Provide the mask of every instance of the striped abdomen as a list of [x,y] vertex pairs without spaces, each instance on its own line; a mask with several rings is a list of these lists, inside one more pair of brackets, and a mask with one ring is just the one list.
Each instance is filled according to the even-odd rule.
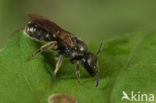
[[28,24],[25,29],[25,32],[33,39],[41,41],[54,41],[57,39],[53,37],[53,33],[49,33],[45,30],[43,28],[39,27],[35,24],[31,23],[28,23]]

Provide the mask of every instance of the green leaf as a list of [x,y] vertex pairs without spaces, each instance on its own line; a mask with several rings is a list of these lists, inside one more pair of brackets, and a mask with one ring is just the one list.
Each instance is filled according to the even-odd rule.
[[[81,79],[81,83],[82,84],[78,85],[75,73],[75,65],[71,64],[69,60],[64,58],[63,64],[60,69],[58,73],[55,81],[52,81],[52,77],[55,66],[55,56],[56,52],[46,52],[39,55],[28,62],[26,60],[32,53],[38,49],[43,44],[36,42],[25,36],[23,32],[19,32],[14,34],[8,42],[6,47],[0,52],[0,103],[47,103],[48,97],[53,94],[58,93],[72,94],[74,96],[78,99],[79,103],[121,103],[122,93],[124,91],[130,96],[133,90],[137,95],[139,90],[140,94],[156,94],[156,57],[155,53],[156,49],[156,33],[151,33],[146,35],[139,33],[129,35],[125,35],[105,42],[101,53],[98,60],[99,62],[100,79],[98,88],[95,87],[96,79],[90,76],[82,67],[80,69]],[[96,53],[100,43],[96,43],[89,46],[90,51]],[[132,102],[133,101],[123,100],[122,103]],[[139,103],[143,103],[146,101],[140,101]]]

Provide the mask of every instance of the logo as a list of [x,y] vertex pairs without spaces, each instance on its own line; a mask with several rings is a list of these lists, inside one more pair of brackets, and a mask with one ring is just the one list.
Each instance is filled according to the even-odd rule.
[[127,100],[130,101],[135,101],[135,102],[139,101],[143,101],[150,102],[154,101],[154,94],[149,94],[139,92],[141,91],[136,92],[132,91],[131,92],[129,96],[124,90],[122,93],[123,95],[121,99],[121,101]]

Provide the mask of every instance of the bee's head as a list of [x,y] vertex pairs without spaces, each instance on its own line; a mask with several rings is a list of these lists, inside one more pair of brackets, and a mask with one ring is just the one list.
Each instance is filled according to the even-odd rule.
[[100,47],[96,55],[92,54],[94,53],[89,52],[85,54],[81,61],[82,65],[88,72],[91,76],[96,76],[96,88],[98,85],[98,68],[97,61],[98,55],[100,52],[102,47],[102,43],[101,42]]

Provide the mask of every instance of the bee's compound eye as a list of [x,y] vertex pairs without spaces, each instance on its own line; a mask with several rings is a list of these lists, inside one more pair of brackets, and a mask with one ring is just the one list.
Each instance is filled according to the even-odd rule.
[[90,53],[86,54],[82,59],[81,62],[83,67],[88,71],[90,75],[95,76],[96,74],[97,65],[96,67],[95,57],[97,56],[93,55],[95,54]]

